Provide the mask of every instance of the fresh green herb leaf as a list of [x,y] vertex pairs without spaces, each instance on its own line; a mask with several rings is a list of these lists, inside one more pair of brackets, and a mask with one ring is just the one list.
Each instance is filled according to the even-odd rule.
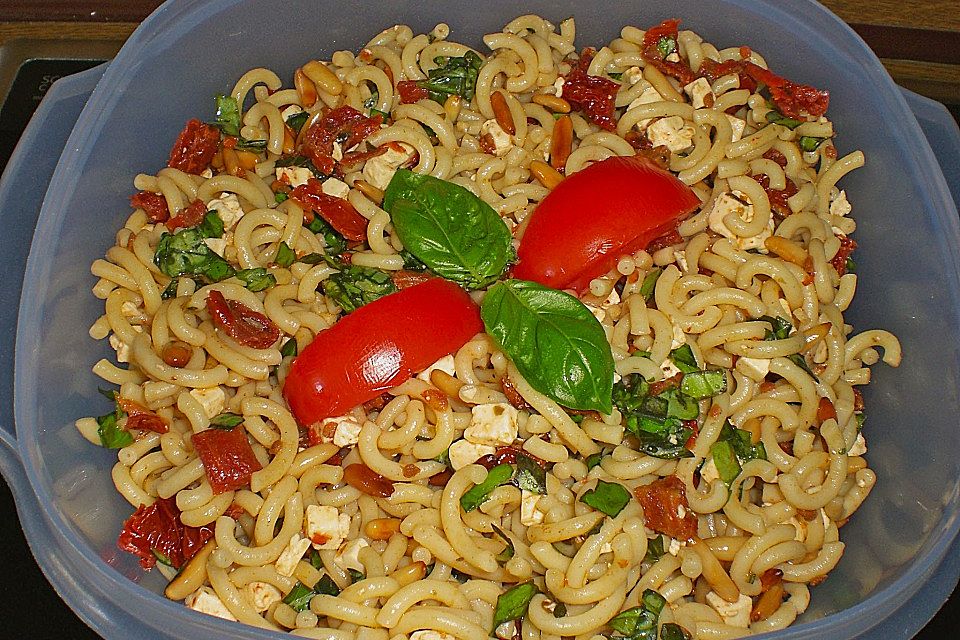
[[[684,396],[674,389],[663,392],[656,396],[649,396],[650,385],[638,374],[631,374],[624,377],[613,386],[613,402],[624,416],[626,429],[635,435],[638,441],[638,450],[651,456],[666,459],[689,457],[693,455],[684,445],[692,434],[692,430],[684,425],[682,420],[696,418],[700,408],[693,399]],[[682,417],[692,415],[692,418]]]
[[496,560],[501,563],[505,562],[512,558],[515,554],[515,548],[512,540],[509,536],[493,523],[490,524],[496,534],[505,542],[506,546],[496,557]]
[[275,194],[275,201],[277,204],[281,204],[289,198],[288,194],[280,192],[279,192]]
[[592,469],[600,464],[605,454],[602,452],[598,452],[587,457],[585,461],[588,471]]
[[671,622],[665,623],[660,627],[660,640],[691,640],[691,635],[683,627],[676,623]]
[[112,403],[116,403],[118,392],[114,390],[105,389],[98,387],[98,393],[100,394]]
[[655,563],[666,553],[664,537],[661,535],[648,541],[647,550],[644,558],[644,562]]
[[546,471],[530,457],[519,452],[516,457],[516,471],[513,478],[518,488],[542,495],[546,495]]
[[780,317],[773,317],[768,315],[764,315],[757,319],[771,324],[771,330],[767,331],[764,337],[765,341],[784,339],[788,338],[794,326],[788,321]]
[[554,608],[552,612],[555,618],[561,618],[567,616],[567,609],[564,603],[560,602],[555,602]]
[[[305,226],[315,234],[322,235],[329,255],[341,255],[347,248],[347,240],[329,224],[319,216],[315,216],[311,222]],[[302,257],[299,261],[306,262]]]
[[858,433],[862,431],[863,425],[865,421],[865,414],[861,412],[862,413],[855,413],[856,428]]
[[169,557],[160,552],[153,548],[151,548],[151,552],[158,562],[169,567],[175,568],[172,562]]
[[752,444],[751,435],[748,431],[735,428],[728,420],[721,429],[718,439],[711,447],[711,454],[721,479],[729,486],[740,473],[742,468],[742,464],[753,459],[767,459],[763,443]]
[[480,484],[476,485],[462,495],[460,499],[461,506],[466,513],[475,510],[488,498],[490,493],[497,487],[507,483],[513,475],[513,468],[508,464],[501,464],[488,471],[485,479]]
[[642,595],[642,601],[644,608],[659,617],[666,603],[665,598],[660,594],[654,590],[650,589],[646,589]]
[[681,372],[685,374],[700,370],[692,350],[689,344],[685,344],[671,351],[669,357],[670,359]]
[[355,569],[348,569],[348,572],[351,577],[352,582],[355,583],[365,579],[365,574]]
[[531,600],[539,591],[538,587],[532,582],[528,582],[516,585],[499,596],[495,608],[491,636],[495,636],[496,629],[505,622],[521,619],[527,612]]
[[682,420],[694,420],[699,414],[699,406],[694,398],[676,389],[672,389],[660,395],[668,400],[667,417]]
[[610,627],[623,634],[625,638],[645,640],[656,640],[656,616],[642,607],[634,607],[620,613],[608,622]]
[[119,449],[134,443],[134,437],[127,431],[119,428],[118,421],[122,415],[118,415],[119,411],[115,411],[96,418],[98,425],[98,433],[102,446],[111,449]]
[[314,587],[314,591],[318,594],[337,596],[340,594],[341,590],[329,575],[324,574]]
[[283,267],[289,267],[296,259],[296,253],[284,242],[280,242],[275,259],[276,264]]
[[399,253],[403,260],[404,269],[419,272],[424,271],[428,268],[424,263],[411,253],[405,249],[402,249]]
[[845,263],[845,268],[847,273],[856,273],[857,267],[856,263],[851,257],[847,256]]
[[613,381],[614,365],[611,349],[599,322],[581,301],[569,294],[528,281],[509,280],[496,284],[487,291],[481,306],[481,316],[487,332],[504,352],[509,356],[525,379],[536,389],[566,407],[585,410],[597,410],[606,415],[612,411],[611,393]]
[[420,175],[406,169],[398,169],[385,192],[383,208],[390,213],[397,234],[405,248],[440,276],[454,281],[469,289],[482,289],[496,280],[515,257],[511,234],[501,218],[487,203],[459,185],[427,175]]
[[318,253],[310,253],[298,258],[297,262],[314,265],[320,264],[325,262],[331,257],[324,254]]
[[237,140],[235,147],[236,150],[243,150],[261,153],[266,150],[267,140],[249,140],[241,136]]
[[460,571],[456,569],[451,569],[451,575],[458,583],[462,584],[471,579],[471,576]]
[[802,151],[807,152],[814,152],[826,138],[806,136],[801,136],[798,141],[798,144]]
[[649,301],[654,294],[656,283],[663,271],[663,269],[658,267],[650,271],[645,277],[643,281],[639,292],[644,298],[644,299]]
[[612,517],[617,516],[630,501],[630,492],[620,484],[606,482],[602,480],[598,480],[596,488],[588,490],[581,496],[580,501]]
[[611,72],[606,75],[612,79],[613,79],[617,81],[621,81],[623,74],[623,72]]
[[476,53],[469,51],[462,57],[438,57],[433,60],[438,66],[428,72],[428,78],[417,83],[420,87],[428,90],[431,99],[442,104],[451,95],[459,95],[468,100],[473,98],[482,60]]
[[819,380],[807,363],[803,356],[798,353],[787,356],[787,359],[795,364],[811,376],[816,383],[819,383]]
[[217,124],[223,133],[229,136],[239,136],[241,123],[239,106],[236,99],[232,97],[219,94],[216,97],[216,107],[217,105],[216,118]]
[[729,486],[740,474],[742,468],[730,442],[726,441],[717,441],[710,447],[711,455],[721,480]]
[[196,227],[204,238],[221,238],[224,233],[224,224],[216,210],[209,210],[205,215],[202,222]]
[[223,429],[230,430],[244,422],[244,417],[235,413],[225,412],[216,416],[210,420],[210,426],[213,427]]
[[299,134],[303,126],[312,115],[306,111],[300,111],[286,118],[285,122],[295,133]]
[[718,370],[711,370],[709,371],[696,371],[688,373],[682,378],[680,390],[685,395],[698,400],[715,396],[727,390],[727,381],[725,372]]
[[677,44],[675,39],[667,36],[662,36],[658,41],[657,48],[663,59],[667,58],[671,53],[675,52],[677,48]]
[[154,258],[154,262],[161,272],[172,278],[185,274],[196,276],[210,282],[218,282],[235,274],[234,268],[225,260],[209,248],[204,242],[206,236],[197,228],[186,228],[174,234],[164,233],[159,240]]
[[374,268],[351,265],[345,265],[333,264],[342,270],[328,277],[322,284],[324,293],[343,309],[345,313],[350,313],[362,306],[391,293],[397,290],[390,276],[384,272]]
[[803,121],[787,117],[775,110],[771,110],[766,113],[766,119],[769,123],[778,124],[792,130],[803,124]]
[[276,279],[274,275],[268,272],[266,268],[258,267],[260,268],[243,269],[236,272],[235,276],[242,281],[247,289],[253,292],[260,292],[276,285]]
[[161,299],[165,300],[177,297],[176,296],[178,285],[178,278],[174,277],[165,288],[161,294]]
[[323,569],[323,562],[319,553],[318,549],[311,549],[310,557],[309,561],[312,567],[319,570]]
[[280,353],[282,357],[294,357],[298,355],[298,344],[295,338],[291,338],[284,342],[280,349]]
[[291,591],[283,598],[283,602],[298,612],[305,611],[309,606],[310,601],[316,594],[313,590],[307,587],[301,582],[298,581]]
[[450,467],[449,454],[449,447],[440,454],[433,459],[433,460]]

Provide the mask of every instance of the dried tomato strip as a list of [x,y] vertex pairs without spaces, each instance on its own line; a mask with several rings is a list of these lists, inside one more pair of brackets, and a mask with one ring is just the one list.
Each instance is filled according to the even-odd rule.
[[307,183],[297,187],[290,192],[289,197],[300,205],[305,210],[305,221],[310,222],[315,214],[327,221],[336,230],[348,240],[359,241],[365,240],[368,222],[347,200],[326,194],[322,190],[322,182],[314,178],[310,178]]
[[203,220],[208,209],[202,200],[198,199],[193,201],[190,205],[180,210],[176,215],[165,222],[166,229],[173,231],[179,228],[187,228],[199,225]]
[[648,29],[645,33],[641,53],[642,58],[664,74],[676,78],[683,86],[697,79],[697,75],[684,62],[667,60],[661,46],[662,40],[672,40],[676,51],[676,47],[680,19],[667,19],[655,27]]
[[220,141],[220,133],[217,128],[206,124],[197,119],[190,119],[181,132],[172,148],[168,161],[168,166],[189,173],[198,175],[208,167],[217,151]]
[[220,291],[210,290],[206,300],[206,307],[215,325],[238,343],[256,349],[266,349],[273,345],[281,336],[281,330],[266,316],[253,310],[238,301],[226,299]]
[[793,214],[793,210],[789,207],[788,199],[798,193],[798,189],[795,183],[790,179],[786,177],[785,184],[785,188],[781,190],[771,189],[769,183],[769,177],[765,174],[751,175],[751,177],[761,184],[767,194],[770,204],[771,210],[781,219]]
[[675,539],[683,541],[693,539],[697,534],[697,517],[690,509],[687,501],[684,482],[674,475],[670,475],[643,486],[637,487],[634,492],[644,511],[646,526],[657,532],[665,534]]
[[123,411],[127,413],[126,429],[138,429],[151,431],[162,434],[169,432],[169,426],[165,419],[132,400],[120,397],[117,401],[119,408]]
[[166,199],[163,195],[154,193],[147,191],[142,191],[130,197],[130,203],[132,207],[143,209],[151,222],[158,223],[165,222],[169,217],[169,212]]
[[379,129],[383,122],[383,116],[378,114],[370,119],[357,110],[348,106],[341,106],[329,111],[306,131],[300,150],[301,154],[311,159],[318,170],[325,174],[333,174],[337,162],[332,156],[335,142],[339,143],[342,150],[349,150],[375,131]]
[[192,442],[203,465],[206,475],[215,495],[241,488],[248,485],[252,474],[263,467],[254,454],[243,428],[239,426],[229,430],[211,428],[193,435]]
[[394,482],[378,474],[364,464],[352,464],[345,467],[343,478],[346,483],[364,493],[372,496],[385,498],[390,496],[394,491]]
[[421,100],[429,98],[429,92],[426,88],[420,87],[416,81],[402,81],[396,84],[398,96],[399,94],[401,104],[409,104],[417,102]]
[[117,540],[118,547],[139,557],[141,566],[145,569],[150,569],[157,563],[157,554],[167,559],[175,568],[179,568],[194,556],[214,534],[213,529],[207,526],[197,528],[184,525],[180,520],[180,512],[173,497],[164,499],[157,499],[151,506],[141,505],[125,522]]
[[595,50],[591,48],[585,48],[576,64],[564,78],[563,91],[563,97],[574,108],[581,111],[593,122],[604,129],[612,131],[616,129],[615,104],[615,99],[620,87],[618,83],[608,78],[588,74],[587,70],[595,54]]
[[838,234],[837,236],[840,241],[840,247],[837,253],[830,261],[836,270],[841,277],[847,273],[847,261],[849,257],[858,245],[853,239],[845,235]]

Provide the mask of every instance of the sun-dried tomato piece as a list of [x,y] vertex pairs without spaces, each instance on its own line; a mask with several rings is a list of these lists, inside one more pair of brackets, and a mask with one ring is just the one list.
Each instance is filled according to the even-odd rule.
[[220,140],[220,131],[215,127],[206,124],[197,119],[190,119],[172,147],[167,166],[189,173],[198,175],[208,167],[217,151]]
[[769,177],[765,174],[759,174],[750,176],[762,186],[767,194],[770,204],[771,209],[776,216],[781,219],[793,214],[793,210],[789,206],[788,199],[796,194],[798,190],[797,186],[790,178],[786,178],[785,183],[785,188],[781,190],[776,190],[769,187]]
[[664,380],[651,383],[649,389],[649,396],[656,396],[668,390],[678,388],[681,384],[683,377],[683,373],[678,373],[673,376],[664,379]]
[[378,474],[364,464],[352,464],[345,467],[343,478],[346,483],[364,493],[368,495],[385,498],[390,496],[394,491],[394,483],[390,480]]
[[343,154],[340,164],[344,167],[351,167],[365,161],[383,154],[390,148],[389,145],[381,145],[373,149],[365,151],[355,151]]
[[399,270],[391,274],[391,279],[395,287],[399,289],[403,289],[417,285],[434,277],[430,274],[425,272],[412,271],[408,270]]
[[281,336],[281,331],[271,320],[264,315],[235,300],[227,300],[220,291],[210,290],[206,300],[206,307],[212,318],[215,325],[239,344],[257,349],[265,349],[273,345]]
[[595,50],[591,48],[585,48],[576,64],[564,78],[563,91],[563,97],[574,108],[582,112],[593,122],[604,129],[612,131],[616,129],[615,106],[615,99],[620,87],[618,83],[608,78],[589,75],[587,70],[595,54]]
[[837,415],[835,407],[829,398],[821,397],[818,406],[816,414],[816,420],[818,424],[820,424],[829,419],[836,419]]
[[318,215],[329,223],[336,230],[348,240],[359,241],[366,239],[366,232],[368,220],[358,213],[349,201],[322,192],[322,182],[314,178],[310,178],[306,183],[297,187],[290,192],[289,197],[300,205],[304,210],[306,222],[312,221],[314,214]]
[[169,217],[169,212],[166,199],[163,195],[154,193],[147,191],[142,191],[130,197],[130,203],[132,207],[143,209],[151,222],[158,223],[165,222]]
[[858,245],[852,238],[842,234],[836,234],[840,241],[840,247],[837,253],[830,261],[840,276],[846,275],[847,270],[847,261],[849,257]]
[[854,411],[861,412],[864,410],[864,406],[863,395],[861,391],[855,387],[853,388],[854,402]]
[[786,168],[787,164],[787,159],[785,155],[777,149],[771,148],[764,153],[762,157],[773,161],[777,164],[782,168]]
[[685,485],[677,476],[671,475],[644,486],[637,487],[634,492],[644,511],[646,526],[657,532],[665,534],[675,539],[683,541],[693,539],[697,533],[697,516],[690,510],[685,491]]
[[[683,86],[692,82],[698,77],[683,61],[673,61],[666,59],[669,55],[668,50],[672,53],[678,50],[677,39],[680,20],[676,19],[667,19],[655,27],[648,29],[645,33],[641,53],[643,59],[667,76],[676,78]],[[564,89],[564,97],[566,97],[566,89]]]
[[254,454],[242,425],[229,430],[211,428],[193,435],[193,445],[203,465],[206,475],[215,495],[241,488],[249,484],[251,475],[263,467]]
[[190,205],[182,209],[174,216],[165,222],[166,229],[173,231],[179,228],[184,228],[193,227],[201,223],[206,215],[207,209],[205,204],[202,200],[198,199],[193,201]]
[[150,506],[141,505],[125,522],[117,540],[118,547],[139,557],[141,566],[145,569],[149,569],[156,565],[158,555],[168,560],[173,567],[179,568],[197,553],[214,534],[213,529],[207,526],[197,528],[184,525],[180,520],[180,512],[173,497],[164,499],[158,499]]
[[754,91],[760,83],[767,85],[772,100],[781,114],[791,118],[799,118],[805,113],[818,117],[825,113],[829,104],[829,93],[810,86],[790,81],[746,59],[718,62],[705,58],[698,73],[712,82],[725,75],[736,74],[740,76],[740,88]]
[[155,413],[150,411],[145,407],[129,399],[118,397],[117,402],[120,409],[127,413],[126,429],[136,429],[147,430],[162,434],[168,432],[169,426],[165,419]]
[[519,410],[530,410],[531,407],[516,389],[515,383],[506,375],[501,380],[501,384],[502,390],[507,399],[510,404]]
[[416,81],[402,81],[396,84],[398,96],[399,94],[401,104],[409,104],[417,102],[421,100],[429,98],[429,92],[426,88],[420,87]]
[[337,161],[333,158],[334,142],[338,143],[343,151],[349,150],[375,131],[379,129],[383,122],[383,117],[379,114],[371,118],[348,106],[341,106],[329,111],[306,131],[300,150],[301,154],[311,159],[318,170],[325,174],[333,174]]
[[488,454],[480,457],[475,463],[480,465],[489,470],[501,464],[516,464],[518,456],[523,456],[529,458],[542,468],[546,468],[547,462],[513,445],[497,447],[494,454]]

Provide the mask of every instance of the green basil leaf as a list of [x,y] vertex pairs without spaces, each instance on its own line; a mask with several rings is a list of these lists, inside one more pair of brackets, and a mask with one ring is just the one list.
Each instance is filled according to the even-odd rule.
[[621,81],[623,74],[623,72],[610,72],[606,75],[612,79],[617,81]]
[[660,640],[691,640],[691,635],[681,626],[679,624],[670,622],[671,623],[664,623],[660,629]]
[[629,491],[620,484],[606,482],[599,479],[596,488],[589,490],[582,495],[580,501],[612,517],[617,516],[629,502],[631,497]]
[[490,524],[496,534],[504,541],[506,545],[505,549],[496,556],[496,560],[502,563],[507,561],[515,555],[515,547],[512,540],[509,536],[493,523]]
[[752,443],[751,434],[746,430],[735,428],[728,420],[722,428],[717,441],[725,441],[730,443],[735,453],[740,461],[744,462],[755,459],[759,459],[766,460],[767,458],[764,446],[762,442],[755,444]]
[[105,389],[98,387],[98,393],[115,405],[118,395],[118,390],[113,390]]
[[427,266],[415,256],[404,248],[399,253],[403,260],[404,269],[420,272],[426,270]]
[[802,354],[796,353],[787,356],[788,359],[802,369],[811,376],[816,383],[819,383],[819,379],[810,368]]
[[516,459],[517,468],[514,477],[514,481],[518,488],[542,495],[546,495],[546,471],[530,457],[518,452]]
[[694,420],[699,414],[699,406],[694,398],[685,395],[676,389],[672,389],[660,395],[668,400],[667,417],[682,420]]
[[491,636],[495,636],[496,629],[503,623],[519,619],[526,615],[531,600],[539,591],[538,587],[532,582],[528,582],[516,585],[499,596],[495,608]]
[[235,427],[243,423],[244,417],[235,413],[225,412],[216,416],[210,420],[210,426],[216,428],[231,430]]
[[507,483],[513,475],[513,470],[510,464],[501,464],[488,471],[485,479],[481,483],[476,485],[462,495],[460,499],[461,506],[466,513],[475,510],[488,498],[490,493],[497,487]]
[[298,344],[295,338],[291,338],[284,342],[280,349],[280,353],[282,357],[287,357],[294,356],[294,357],[298,355]]
[[276,285],[276,279],[274,275],[268,272],[265,268],[260,267],[258,268],[244,269],[236,272],[235,276],[242,281],[247,289],[253,292],[259,292]]
[[[329,224],[319,216],[315,216],[309,224],[305,225],[310,231],[323,237],[329,255],[341,255],[347,248],[347,240]],[[298,261],[307,262],[303,257]]]
[[337,596],[340,594],[341,590],[329,575],[324,574],[314,587],[314,591],[318,594]]
[[166,233],[162,234],[155,253],[154,262],[161,272],[172,278],[185,274],[197,276],[211,282],[218,282],[235,274],[234,268],[225,260],[209,248],[204,242],[205,237],[198,228],[187,228],[174,234]]
[[428,72],[428,78],[417,83],[422,88],[426,88],[429,92],[431,99],[443,104],[450,95],[459,95],[468,100],[473,97],[482,61],[478,55],[472,51],[468,51],[464,56],[447,58],[440,56],[433,60],[438,66]]
[[814,152],[826,138],[822,137],[801,136],[798,141],[798,146],[805,152]]
[[659,52],[664,59],[672,53],[676,51],[677,47],[676,39],[666,36],[659,37],[657,44],[657,48]]
[[683,427],[681,421],[669,418],[666,422],[670,427],[659,433],[652,433],[641,430],[636,431],[635,435],[638,441],[637,450],[650,456],[662,459],[678,459],[694,456],[684,445],[692,434],[692,429]]
[[176,296],[178,285],[178,278],[174,277],[165,288],[161,294],[161,299],[165,300],[177,297]]
[[784,339],[788,338],[793,328],[791,322],[780,317],[775,317],[767,315],[763,315],[757,319],[771,324],[771,330],[767,331],[764,337],[765,341]]
[[289,267],[296,259],[296,253],[284,242],[280,242],[275,259],[276,264],[283,267]]
[[276,161],[274,166],[278,168],[289,167],[293,167],[308,168],[314,175],[314,176],[322,181],[331,176],[320,171],[309,158],[301,155],[292,155],[290,156],[283,156]]
[[729,486],[739,475],[742,469],[732,446],[728,441],[717,441],[710,447],[711,455],[718,472],[720,479]]
[[[608,622],[609,626],[632,640],[639,638],[646,640],[656,640],[656,621],[657,617],[643,607],[634,607],[620,613]],[[649,632],[652,631],[654,635],[637,635],[642,632]]]
[[232,97],[219,94],[216,97],[216,104],[217,108],[216,115],[217,124],[222,131],[229,136],[240,136],[241,120],[239,106],[236,99]]
[[578,299],[566,293],[529,281],[509,280],[495,285],[488,290],[481,305],[481,316],[487,332],[504,352],[509,356],[525,379],[536,389],[566,407],[584,410],[596,410],[606,414],[611,413],[614,364],[612,354],[600,323]]
[[861,412],[859,413],[855,413],[856,428],[858,433],[862,431],[865,420],[865,414]]
[[361,581],[365,579],[365,574],[355,569],[348,569],[348,572],[351,577],[352,582],[355,583]]
[[656,283],[663,272],[663,269],[658,267],[650,271],[645,277],[643,281],[639,292],[644,298],[644,299],[649,301],[654,294]]
[[685,344],[671,351],[669,357],[676,367],[683,373],[691,373],[700,369],[697,363],[692,350],[689,344]]
[[96,418],[98,425],[98,434],[103,447],[111,449],[119,449],[134,443],[134,437],[127,431],[119,428],[118,421],[121,416],[117,416],[119,412],[115,411]]
[[642,602],[645,609],[658,617],[662,611],[666,603],[666,601],[664,597],[656,591],[652,589],[646,589],[642,595]]
[[309,606],[310,600],[316,595],[313,590],[307,587],[302,583],[298,581],[291,591],[283,598],[283,602],[298,612],[305,611]]
[[241,136],[237,140],[235,147],[236,150],[243,150],[261,153],[266,150],[267,140],[250,140],[246,139]]
[[727,381],[725,372],[718,370],[711,370],[709,371],[695,371],[684,375],[681,384],[680,391],[687,396],[698,400],[715,396],[727,390]]
[[647,551],[644,558],[644,562],[655,563],[666,553],[664,536],[660,535],[655,538],[648,540],[648,544]]
[[221,238],[224,233],[224,224],[216,210],[209,210],[205,215],[202,222],[196,227],[204,238]]
[[769,123],[778,124],[792,130],[803,124],[803,121],[787,117],[775,110],[771,110],[766,113],[766,119]]
[[162,553],[153,548],[149,549],[158,562],[169,567],[175,568],[170,558]]
[[431,176],[418,174],[406,169],[397,169],[385,192],[383,208],[390,213],[397,234],[406,249],[429,267],[432,271],[469,289],[481,289],[493,283],[515,257],[511,234],[503,221],[492,207],[463,187]]
[[567,609],[564,603],[556,602],[553,612],[554,618],[559,618],[563,617],[567,615]]
[[605,454],[602,452],[598,452],[587,457],[585,461],[588,471],[600,464]]
[[323,281],[322,286],[325,295],[331,299],[342,308],[345,313],[350,313],[362,306],[397,291],[390,276],[384,272],[374,268],[351,265],[342,265],[342,270],[338,273],[333,274]]
[[279,192],[275,194],[275,201],[277,204],[281,204],[289,198],[288,194],[280,192]]
[[[311,549],[310,558],[310,564],[316,569],[321,570],[324,566],[320,555],[318,549]],[[315,585],[315,589],[318,587]]]
[[847,273],[856,273],[857,267],[856,263],[851,257],[847,256],[845,263],[845,268]]
[[295,133],[299,134],[303,126],[312,115],[306,111],[300,111],[286,118],[285,124],[291,128]]

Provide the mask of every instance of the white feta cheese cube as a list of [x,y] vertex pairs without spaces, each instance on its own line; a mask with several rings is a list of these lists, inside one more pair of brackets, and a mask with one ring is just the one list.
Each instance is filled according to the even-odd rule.
[[324,194],[343,199],[347,198],[350,191],[350,186],[341,180],[334,178],[328,178],[322,182],[322,191]]
[[276,180],[289,184],[293,188],[303,185],[307,183],[309,179],[315,177],[310,169],[302,167],[281,167],[275,169]]
[[746,223],[752,221],[754,216],[754,208],[748,197],[738,190],[721,193],[715,201],[708,215],[708,224],[710,229],[719,234],[734,241],[737,247],[741,250],[757,249],[762,253],[767,253],[763,242],[772,235],[774,227],[774,221],[772,216],[763,230],[755,236],[745,238],[738,236],[726,226],[724,219],[727,215],[734,214]]
[[680,62],[680,58],[679,54],[675,51],[665,57],[665,60],[669,62]]
[[231,193],[225,192],[219,196],[209,201],[206,206],[208,210],[215,210],[224,224],[224,230],[232,229],[243,216],[244,212],[237,196]]
[[[657,91],[654,87],[645,81],[646,86],[638,97],[633,100],[627,107],[628,111],[636,107],[657,102],[663,101],[663,97]],[[636,127],[641,132],[646,130],[652,118],[646,118],[637,122]]]
[[673,251],[674,257],[676,263],[682,272],[687,272],[689,268],[687,260],[686,261],[685,251]]
[[756,380],[761,380],[769,373],[770,367],[770,359],[756,358],[740,357],[737,361],[737,368],[745,370],[744,372],[752,378]]
[[716,480],[721,479],[713,457],[711,456],[700,469],[700,474],[701,480],[709,484]]
[[739,141],[742,137],[747,123],[741,119],[731,115],[725,114],[731,125],[732,130],[731,135],[731,142]]
[[332,443],[340,447],[344,447],[357,444],[362,425],[351,415],[345,415],[334,417],[322,419],[319,431],[323,442],[328,443]]
[[661,365],[661,370],[663,373],[665,379],[670,378],[681,372],[668,357]]
[[665,146],[674,153],[679,153],[690,148],[693,144],[694,128],[686,123],[681,116],[671,116],[658,119],[647,127],[647,137],[654,146]]
[[748,596],[740,594],[739,599],[734,603],[730,603],[714,592],[711,591],[706,594],[706,599],[710,606],[716,610],[723,620],[725,624],[736,627],[743,628],[748,628],[750,624],[750,615],[752,607],[752,599]]
[[623,72],[621,79],[623,83],[631,86],[642,80],[642,69],[637,66],[632,66]]
[[343,159],[343,151],[340,142],[334,141],[332,150],[331,155],[332,159],[339,162]]
[[501,445],[510,445],[516,440],[518,433],[518,410],[508,403],[492,403],[473,406],[470,424],[464,432],[464,438],[476,444]]
[[129,359],[130,355],[130,347],[114,334],[111,334],[108,340],[111,347],[116,351],[117,359],[119,363],[127,363],[131,361]]
[[525,490],[521,490],[521,525],[530,526],[543,522],[545,514],[537,509],[537,505],[542,495]]
[[457,470],[473,463],[481,457],[485,455],[491,455],[495,453],[496,449],[493,445],[476,444],[465,439],[454,441],[449,447],[448,452],[450,464],[453,469]]
[[346,543],[337,553],[333,562],[344,570],[352,569],[363,573],[366,569],[359,559],[359,553],[364,547],[371,546],[364,539],[358,538]]
[[350,535],[350,516],[346,514],[340,514],[337,508],[332,506],[311,504],[306,507],[306,515],[305,534],[315,549],[338,549],[345,539]]
[[206,178],[208,179],[213,177],[213,173],[212,169],[208,167],[208,168],[203,170],[200,174],[201,177]]
[[206,586],[202,586],[190,595],[184,600],[184,604],[188,607],[198,612],[232,621],[237,621],[234,616],[219,598],[211,587]]
[[189,392],[191,396],[199,402],[203,408],[205,415],[211,419],[223,412],[226,401],[226,395],[223,389],[219,387],[201,388],[193,389]]
[[481,135],[489,134],[494,145],[495,153],[498,157],[506,154],[513,146],[513,136],[502,129],[495,119],[485,121],[480,128]]
[[683,545],[679,540],[671,538],[667,550],[670,555],[677,556],[679,552]]
[[432,630],[418,630],[420,631],[415,631],[409,635],[409,640],[456,640],[455,636],[450,635],[443,632]]
[[311,545],[311,540],[298,534],[294,534],[284,550],[278,558],[275,564],[276,571],[280,574],[286,576],[292,576],[295,569],[300,560]]
[[365,180],[378,189],[385,190],[397,169],[409,161],[413,156],[415,152],[414,148],[404,143],[390,143],[385,153],[367,160],[363,167],[362,174]]
[[847,199],[845,191],[841,190],[838,194],[832,201],[829,208],[831,215],[840,216],[840,217],[848,215],[852,211],[852,207]]
[[256,581],[246,584],[243,590],[243,593],[249,602],[257,612],[262,612],[267,610],[273,604],[282,600],[283,596],[279,589],[267,582]]
[[563,77],[558,77],[555,82],[553,86],[553,93],[558,97],[562,97],[563,90],[563,86],[565,81]]
[[704,78],[698,78],[698,79],[684,86],[683,89],[690,99],[692,106],[696,109],[704,108],[708,100],[712,107],[713,99],[712,88],[708,80]]
[[671,324],[672,330],[671,350],[679,348],[686,344],[686,335],[682,327],[679,325],[673,323]]
[[848,456],[861,456],[867,452],[867,448],[863,434],[859,432],[854,443],[850,448],[848,452]]
[[302,112],[303,110],[300,106],[296,105],[291,105],[281,111],[281,116],[285,122],[290,117]]
[[126,318],[132,318],[141,314],[136,304],[130,301],[122,302],[121,309],[121,314]]
[[215,253],[223,257],[227,244],[227,240],[222,237],[220,238],[205,238],[204,243]]
[[436,370],[442,371],[452,376],[456,375],[455,361],[453,355],[445,355],[416,376],[419,379],[429,383],[431,373]]

